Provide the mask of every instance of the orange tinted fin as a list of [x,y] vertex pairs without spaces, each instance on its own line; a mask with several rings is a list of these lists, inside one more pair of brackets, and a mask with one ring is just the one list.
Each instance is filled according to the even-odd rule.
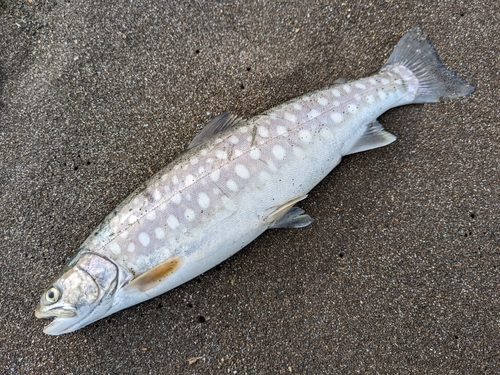
[[129,282],[129,287],[138,289],[143,292],[151,289],[156,286],[162,281],[173,273],[179,268],[182,262],[182,258],[178,256],[174,256],[153,268],[137,276]]

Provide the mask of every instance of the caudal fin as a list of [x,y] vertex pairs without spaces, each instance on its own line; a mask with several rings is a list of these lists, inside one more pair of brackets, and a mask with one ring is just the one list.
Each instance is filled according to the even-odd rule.
[[418,81],[418,87],[414,103],[438,102],[441,97],[454,98],[468,95],[476,91],[472,85],[461,78],[454,72],[445,67],[440,60],[435,49],[432,44],[427,38],[418,24],[410,29],[400,40],[386,63],[382,69],[388,69],[392,66],[402,65],[408,69],[414,74]]

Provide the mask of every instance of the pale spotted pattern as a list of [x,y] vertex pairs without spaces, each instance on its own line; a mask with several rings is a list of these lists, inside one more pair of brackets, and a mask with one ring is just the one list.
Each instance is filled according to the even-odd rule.
[[[280,170],[297,166],[315,164],[317,152],[328,152],[329,148],[342,147],[341,140],[349,136],[346,132],[359,132],[364,130],[351,125],[373,116],[373,112],[380,112],[405,100],[411,80],[404,72],[391,70],[367,78],[334,86],[308,94],[274,108],[267,113],[248,120],[245,125],[234,128],[209,140],[200,148],[186,152],[156,175],[137,191],[144,190],[127,200],[111,214],[104,223],[100,235],[89,238],[84,247],[94,248],[136,272],[141,272],[151,264],[151,258],[163,259],[169,246],[178,247],[183,236],[189,235],[191,228],[201,226],[215,214],[229,215],[238,208],[239,201],[249,191],[268,186]],[[307,170],[303,169],[296,172],[308,179]],[[293,179],[288,183],[295,183]]]

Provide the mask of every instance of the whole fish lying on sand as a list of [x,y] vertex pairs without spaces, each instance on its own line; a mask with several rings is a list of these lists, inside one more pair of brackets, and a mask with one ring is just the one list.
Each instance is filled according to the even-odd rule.
[[134,192],[105,219],[83,244],[76,255],[43,295],[35,313],[38,318],[55,318],[43,331],[48,334],[57,335],[71,332],[125,308],[155,297],[193,278],[220,263],[244,247],[269,228],[293,227],[297,228],[309,225],[313,219],[295,205],[339,163],[342,156],[387,145],[395,140],[395,136],[385,131],[375,119],[390,108],[407,104],[437,102],[441,97],[454,98],[471,94],[475,89],[441,63],[432,45],[419,26],[414,26],[402,37],[387,62],[377,74],[357,80],[337,84],[299,97],[248,120],[244,120],[229,114],[220,115],[208,123],[192,141],[188,149]]

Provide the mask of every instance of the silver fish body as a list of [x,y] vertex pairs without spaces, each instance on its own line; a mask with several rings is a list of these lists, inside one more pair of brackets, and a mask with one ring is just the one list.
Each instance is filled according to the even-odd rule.
[[337,84],[292,100],[246,121],[224,114],[211,121],[194,140],[188,150],[159,172],[133,193],[109,215],[83,244],[75,257],[42,297],[36,312],[37,317],[57,317],[44,331],[49,334],[60,334],[73,331],[122,309],[157,296],[201,274],[231,256],[268,229],[286,226],[299,227],[310,224],[313,220],[295,205],[336,166],[344,155],[387,145],[396,139],[384,130],[375,119],[390,108],[411,103],[438,101],[440,97],[456,97],[470,94],[475,89],[441,64],[432,46],[419,27],[413,27],[401,39],[386,65],[375,75],[354,81]]

